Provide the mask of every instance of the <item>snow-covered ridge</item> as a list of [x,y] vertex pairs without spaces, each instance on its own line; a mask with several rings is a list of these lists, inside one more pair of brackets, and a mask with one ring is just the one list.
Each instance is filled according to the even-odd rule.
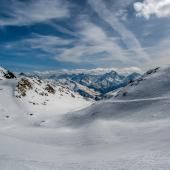
[[63,80],[55,81],[55,83],[63,84],[62,85],[64,86],[75,92],[79,93],[80,95],[86,98],[92,99],[96,100],[100,95],[100,93],[92,89],[87,87],[88,86],[84,86],[80,84],[75,81],[67,79],[61,79]]
[[76,93],[72,91],[68,88],[64,86],[58,84],[58,85],[51,83],[53,82],[42,80],[35,78],[22,77],[19,80],[16,87],[15,95],[18,99],[19,102],[23,104],[26,109],[27,107],[29,111],[35,113],[41,113],[50,112],[55,115],[56,111],[58,115],[59,114],[75,110],[89,105],[94,101],[87,100],[85,99],[77,93]]
[[9,79],[11,79],[16,78],[15,74],[6,69],[2,67],[0,67],[0,80]]
[[108,100],[104,100],[97,103],[81,111],[74,114],[74,118],[79,120],[76,121],[82,124],[97,119],[103,119],[124,120],[147,121],[163,119],[170,119],[169,111],[170,109],[169,103],[170,99],[170,68],[161,68],[157,67],[148,71],[142,76],[136,80],[131,82],[125,87],[124,87],[119,90],[112,92],[113,97]]
[[[61,114],[69,112],[80,109],[84,107],[88,106],[94,102],[93,100],[87,99],[86,99],[77,93],[71,90],[67,87],[60,84],[53,83],[52,81],[44,80],[34,77],[28,77],[24,75],[25,76],[20,76],[14,79],[12,79],[4,77],[3,78],[0,82],[0,91],[1,93],[0,100],[3,101],[3,96],[6,101],[6,103],[10,103],[12,102],[17,103],[17,106],[15,106],[14,110],[20,110],[23,114],[29,113],[32,115],[47,113],[47,112],[53,114]],[[13,73],[5,69],[1,68],[1,69],[3,76],[10,73],[10,75],[14,75]],[[2,104],[3,102],[0,105],[0,106],[4,110],[8,110],[8,107]],[[12,107],[13,103],[12,105],[11,103],[11,109]]]
[[[129,170],[134,169],[141,170],[155,169],[159,170],[166,169],[170,169],[170,162],[169,158],[170,152],[170,137],[169,133],[170,125],[170,85],[170,68],[163,69],[157,68],[149,71],[137,80],[131,82],[125,87],[120,89],[119,95],[108,100],[102,100],[92,104],[71,90],[59,83],[57,84],[52,81],[40,80],[37,78],[29,78],[25,76],[16,79],[4,80],[0,81],[0,147],[0,165],[0,169],[5,170],[31,169],[44,170],[55,169],[74,170],[97,169],[105,169],[109,170],[118,169],[125,169]],[[127,93],[123,94],[124,89]],[[71,93],[76,96],[72,97]]]
[[115,97],[117,98],[121,98],[126,99],[126,98],[131,99],[150,98],[149,97],[153,98],[154,97],[160,97],[164,95],[169,95],[169,90],[170,90],[168,85],[170,82],[170,75],[169,77],[170,68],[164,68],[156,67],[156,68],[149,70],[139,78],[134,81],[131,81],[127,86],[122,88],[115,93]]
[[[135,72],[128,74],[123,74],[112,70],[106,71],[108,72],[102,71],[97,73],[99,74],[95,74],[92,72],[91,71],[82,73],[78,72],[59,72],[49,73],[51,72],[43,73],[39,73],[31,75],[29,76],[37,76],[41,78],[42,79],[47,79],[59,81],[64,82],[70,81],[71,82],[75,82],[80,88],[80,84],[82,88],[84,85],[84,89],[87,88],[90,90],[100,94],[101,96],[113,90],[126,86],[129,82],[130,81],[134,80],[140,76],[140,74]],[[92,97],[95,98],[96,96]]]
[[55,88],[54,86],[49,83],[43,81],[39,79],[33,78],[22,77],[18,82],[16,88],[16,97],[20,98],[23,97],[27,96],[29,92],[34,90],[35,94],[36,93],[38,94],[36,95],[47,96],[50,94],[54,94],[56,93]]

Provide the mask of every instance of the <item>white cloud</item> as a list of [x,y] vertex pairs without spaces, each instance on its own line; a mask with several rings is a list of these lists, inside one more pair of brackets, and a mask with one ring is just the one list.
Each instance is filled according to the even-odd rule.
[[81,18],[81,22],[78,21],[79,24],[77,26],[79,31],[78,31],[80,38],[75,42],[73,47],[69,48],[62,49],[61,53],[62,54],[56,57],[56,58],[61,60],[75,62],[84,62],[82,61],[88,62],[96,60],[96,64],[101,62],[110,63],[108,62],[113,62],[114,60],[118,60],[124,63],[128,61],[128,59],[124,53],[122,49],[118,44],[116,38],[111,37],[107,35],[105,31],[99,26],[85,19],[82,20],[82,18]]
[[67,3],[63,0],[32,0],[25,2],[27,1],[13,0],[7,0],[4,7],[5,15],[9,17],[2,18],[1,16],[0,22],[0,26],[15,25],[30,25],[38,22],[42,22],[47,21],[51,19],[58,19],[66,17],[69,17],[69,8]]
[[158,66],[161,66],[170,65],[170,48],[169,50],[170,44],[170,37],[166,36],[168,37],[164,39],[159,41],[157,44],[151,47],[146,48],[146,49],[151,56],[152,60],[153,61],[149,62],[142,67],[147,68]]
[[133,66],[133,67],[117,68],[118,69],[114,69],[120,73],[125,73],[123,74],[127,73],[127,74],[136,72],[139,73],[143,73],[143,70],[141,68]]
[[[112,71],[115,71],[121,74],[125,74],[127,75],[135,72],[140,73],[142,74],[143,72],[144,71],[137,67],[124,67],[124,68],[110,67],[104,68],[100,67],[96,67],[98,68],[88,69],[72,69],[74,70],[62,69],[61,72],[63,73],[67,73],[78,74],[83,73],[96,75],[101,74],[108,73]],[[55,71],[50,71],[52,73],[55,73]],[[48,72],[46,73],[49,73],[49,70]]]
[[135,2],[134,5],[134,9],[136,10],[137,14],[137,16],[142,16],[146,18],[147,19],[148,19],[153,15],[157,17],[170,17],[170,0],[145,0],[142,2]]
[[79,36],[78,33],[73,31],[69,29],[64,27],[64,26],[58,24],[51,21],[48,21],[47,24],[51,26],[57,30],[58,31],[71,36],[74,37],[78,37]]
[[47,36],[47,35],[32,34],[32,36],[31,38],[27,38],[16,42],[10,43],[5,44],[4,48],[9,49],[7,50],[13,49],[21,51],[23,50],[26,51],[30,51],[38,49],[49,54],[53,54],[54,55],[58,51],[57,49],[58,47],[61,48],[71,44],[74,41],[66,39],[65,39],[58,37],[50,35]]
[[102,0],[88,0],[88,2],[94,10],[95,11],[96,11],[99,16],[113,28],[113,30],[115,30],[120,34],[122,41],[123,39],[124,44],[126,44],[127,48],[133,50],[134,54],[136,58],[136,60],[140,60],[142,59],[146,61],[147,61],[150,59],[148,55],[143,49],[140,43],[132,32],[127,29],[118,19],[113,12],[109,10],[103,2]]
[[139,60],[134,60],[132,56],[132,52],[124,49],[118,45],[119,39],[108,35],[106,31],[101,27],[95,24],[84,18],[80,18],[82,19],[78,20],[76,26],[79,37],[75,39],[65,39],[58,37],[54,35],[44,35],[34,34],[29,38],[18,41],[11,43],[7,43],[4,48],[8,50],[13,50],[26,53],[33,52],[36,56],[36,50],[39,50],[48,57],[55,58],[61,61],[77,63],[88,63],[93,64],[97,66],[113,66],[115,62],[119,62],[125,65],[128,63],[131,65],[139,64]]

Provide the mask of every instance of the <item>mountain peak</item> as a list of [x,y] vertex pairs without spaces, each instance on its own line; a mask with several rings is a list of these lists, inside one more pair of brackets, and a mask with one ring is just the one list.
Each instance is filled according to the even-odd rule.
[[0,66],[0,80],[9,79],[11,79],[16,78],[15,74],[8,70]]

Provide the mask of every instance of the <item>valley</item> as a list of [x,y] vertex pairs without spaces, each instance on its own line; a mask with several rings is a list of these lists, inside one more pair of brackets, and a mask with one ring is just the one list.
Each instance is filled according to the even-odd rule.
[[153,68],[149,73],[143,74],[140,78],[117,90],[107,99],[96,101],[91,98],[83,98],[80,94],[70,90],[68,87],[57,85],[51,80],[43,80],[36,78],[25,77],[9,78],[11,79],[4,78],[0,82],[0,146],[0,166],[2,170],[35,169],[50,170],[63,169],[67,170],[94,169],[116,170],[129,169],[169,169],[170,165],[170,150],[169,139],[170,117],[169,113],[170,107],[170,85],[170,68],[159,68],[155,72]]

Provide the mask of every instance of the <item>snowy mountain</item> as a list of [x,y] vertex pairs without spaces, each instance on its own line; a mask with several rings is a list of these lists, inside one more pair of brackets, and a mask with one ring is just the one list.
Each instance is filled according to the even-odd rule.
[[59,85],[52,84],[52,83],[48,81],[44,81],[36,78],[27,78],[23,77],[18,81],[16,86],[15,95],[22,104],[23,102],[24,107],[25,107],[29,108],[30,112],[36,113],[41,112],[41,113],[45,111],[52,112],[56,112],[56,110],[60,113],[71,111],[81,108],[81,107],[89,105],[92,101],[84,99],[84,98],[77,93],[76,93],[72,91],[66,87],[58,84]]
[[[131,82],[126,86],[117,91],[113,91],[113,97],[108,100],[101,101],[82,111],[74,114],[75,115],[74,119],[78,119],[77,123],[78,122],[82,124],[85,123],[89,123],[89,121],[93,121],[96,119],[110,119],[119,120],[142,121],[150,121],[164,119],[170,119],[169,112],[170,108],[169,104],[170,100],[170,68],[162,68],[157,67],[148,71],[142,76],[136,80]],[[73,118],[71,114],[71,116],[71,121]]]
[[105,74],[98,78],[96,82],[95,81],[93,85],[92,85],[93,87],[91,88],[97,89],[95,90],[99,91],[103,94],[104,94],[111,91],[119,88],[122,87],[126,86],[129,82],[134,80],[141,75],[137,73],[133,73],[131,74],[126,76],[124,75],[120,75],[116,72],[115,71],[111,71],[111,72]]
[[[63,82],[67,82],[68,81],[77,83],[80,85],[84,86],[84,88],[88,88],[90,90],[100,94],[101,96],[113,90],[126,86],[129,82],[134,80],[138,78],[140,75],[140,74],[135,72],[128,74],[120,74],[115,71],[111,70],[113,71],[108,72],[108,70],[102,73],[101,70],[94,70],[96,71],[84,72],[70,72],[50,73],[51,72],[43,73],[38,73],[32,76],[37,76],[43,79],[47,79],[59,81]],[[95,98],[96,96],[92,97]]]
[[78,93],[82,96],[88,99],[89,98],[96,100],[101,97],[99,96],[102,95],[98,92],[94,90],[80,84],[72,80],[66,79],[61,79],[57,81],[53,81],[57,84],[57,83],[61,84],[71,90]]
[[16,78],[15,74],[11,72],[10,71],[5,69],[6,68],[0,67],[0,80],[9,79],[11,79]]
[[[168,95],[169,91],[169,87],[168,86],[169,82],[169,78],[168,74],[169,69],[162,70],[158,67],[148,71],[139,78],[135,80],[130,82],[127,86],[119,90],[115,93],[115,97],[119,99],[127,99],[125,98],[132,99],[140,98],[157,97],[161,97],[164,93]],[[167,74],[164,73],[168,72],[167,73]],[[162,80],[162,84],[161,82]],[[161,93],[161,96],[160,95]]]
[[[8,117],[12,111],[12,110],[8,111],[9,107],[7,105],[12,102],[14,102],[18,106],[14,106],[24,114],[30,114],[32,115],[47,112],[47,111],[51,113],[52,114],[57,111],[58,114],[60,114],[78,109],[80,109],[89,105],[93,102],[92,100],[88,100],[84,98],[80,95],[79,94],[72,91],[66,87],[60,84],[54,84],[50,81],[41,80],[37,78],[32,78],[24,76],[19,76],[21,77],[16,78],[12,72],[6,70],[2,68],[0,69],[4,72],[2,72],[3,80],[0,81],[1,99],[1,105],[0,105],[3,110],[2,112],[8,113]],[[3,105],[3,104],[5,100],[6,105]],[[13,105],[12,103],[11,106]],[[21,108],[19,107],[22,106]]]
[[75,84],[70,85],[68,80],[69,88],[60,84],[55,81],[43,80],[36,78],[31,78],[24,75],[18,78],[1,80],[0,83],[0,147],[0,165],[0,169],[5,170],[31,169],[40,170],[58,169],[71,170],[100,169],[113,170],[124,169],[129,170],[133,169],[142,170],[154,169],[159,170],[170,168],[170,161],[169,157],[170,153],[170,137],[169,133],[170,125],[170,68],[155,68],[147,72],[141,77],[136,80],[132,80],[128,85],[112,92],[115,95],[109,99],[96,102],[88,101],[78,94],[70,90],[70,86],[75,90]]

